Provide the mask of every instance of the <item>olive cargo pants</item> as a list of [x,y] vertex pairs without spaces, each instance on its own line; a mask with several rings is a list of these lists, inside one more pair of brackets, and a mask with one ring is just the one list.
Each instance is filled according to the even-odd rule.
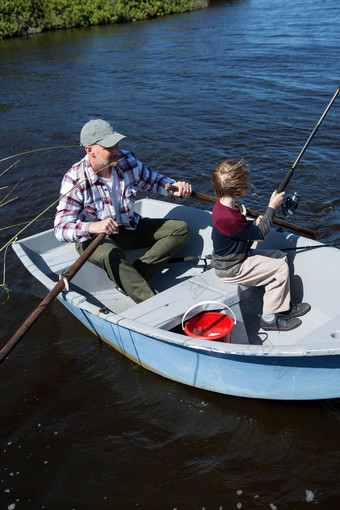
[[[91,256],[89,260],[103,268],[110,279],[137,303],[141,302],[155,295],[155,291],[147,283],[155,273],[161,270],[166,263],[187,241],[189,237],[189,226],[182,220],[172,220],[141,218],[135,230],[127,230],[121,227],[119,233],[106,237]],[[138,259],[131,265],[126,259],[124,250],[148,248],[145,254]],[[76,243],[76,249],[80,255],[92,241],[89,240],[81,243]]]

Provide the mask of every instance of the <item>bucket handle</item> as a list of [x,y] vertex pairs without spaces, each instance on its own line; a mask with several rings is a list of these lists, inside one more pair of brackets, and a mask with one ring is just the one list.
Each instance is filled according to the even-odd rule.
[[182,321],[182,328],[184,331],[184,324],[185,318],[190,311],[195,308],[204,304],[210,304],[219,305],[223,307],[223,308],[227,308],[231,313],[233,317],[234,322],[235,326],[237,322],[236,319],[236,317],[234,313],[229,306],[223,303],[218,302],[214,301],[203,301],[201,302],[196,304],[192,306],[187,310],[183,316]]

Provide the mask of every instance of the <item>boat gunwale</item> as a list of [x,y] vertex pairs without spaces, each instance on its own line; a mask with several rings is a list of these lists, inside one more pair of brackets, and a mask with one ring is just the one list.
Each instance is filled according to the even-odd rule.
[[[299,340],[298,344],[286,345],[282,344],[276,345],[236,344],[197,339],[161,328],[145,324],[137,320],[132,320],[112,311],[107,315],[99,313],[100,308],[87,300],[86,296],[74,290],[60,294],[62,298],[72,305],[98,316],[105,320],[155,339],[167,342],[176,345],[184,345],[189,348],[205,352],[216,352],[236,356],[291,357],[314,356],[332,356],[340,354],[340,341],[338,348],[335,343],[332,339],[321,347],[315,347],[310,343]],[[56,282],[39,268],[29,256],[26,251],[29,247],[25,244],[27,240],[31,241],[45,235],[53,234],[53,228],[16,241],[12,246],[16,254],[28,271],[44,286],[51,290]],[[327,324],[337,320],[338,316],[335,316],[317,329],[325,330]],[[311,244],[323,244],[318,241],[311,241]],[[336,328],[340,330],[340,316]],[[43,252],[36,250],[37,255]],[[340,251],[332,246],[332,250]],[[340,331],[335,332],[339,334],[340,339]],[[335,333],[328,333],[330,336]],[[38,278],[38,274],[43,277]]]
[[340,355],[340,345],[337,347],[332,346],[320,348],[312,348],[309,344],[290,345],[286,346],[278,345],[271,345],[267,347],[263,345],[243,344],[237,344],[207,340],[191,337],[174,332],[168,330],[147,325],[140,321],[127,318],[119,314],[111,312],[109,314],[101,313],[99,307],[90,303],[86,300],[83,300],[84,296],[76,292],[72,291],[73,294],[80,297],[81,302],[75,303],[75,296],[71,299],[66,298],[68,293],[63,292],[57,299],[67,301],[69,304],[94,315],[105,321],[146,336],[152,338],[156,341],[160,341],[206,353],[217,353],[234,356],[253,356],[271,358],[318,356],[329,356]]

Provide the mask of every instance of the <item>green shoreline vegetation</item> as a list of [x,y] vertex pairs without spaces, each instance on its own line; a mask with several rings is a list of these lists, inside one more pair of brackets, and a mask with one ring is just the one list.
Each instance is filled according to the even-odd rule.
[[132,0],[0,0],[0,39],[17,36],[26,36],[36,34],[44,31],[77,27],[86,27],[94,25],[131,22],[150,19],[160,16],[197,10],[208,6],[208,0],[150,0],[146,1]]

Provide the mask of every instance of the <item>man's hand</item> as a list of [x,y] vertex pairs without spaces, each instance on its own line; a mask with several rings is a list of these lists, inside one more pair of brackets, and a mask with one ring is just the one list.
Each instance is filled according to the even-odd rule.
[[183,197],[188,197],[190,196],[192,192],[192,188],[191,184],[187,183],[183,181],[179,181],[173,184],[178,188],[178,189],[179,190],[173,193],[174,196]]
[[108,218],[103,220],[89,223],[89,228],[88,230],[89,234],[94,234],[105,233],[108,235],[115,233],[118,233],[119,229],[118,223],[114,220],[112,218]]

